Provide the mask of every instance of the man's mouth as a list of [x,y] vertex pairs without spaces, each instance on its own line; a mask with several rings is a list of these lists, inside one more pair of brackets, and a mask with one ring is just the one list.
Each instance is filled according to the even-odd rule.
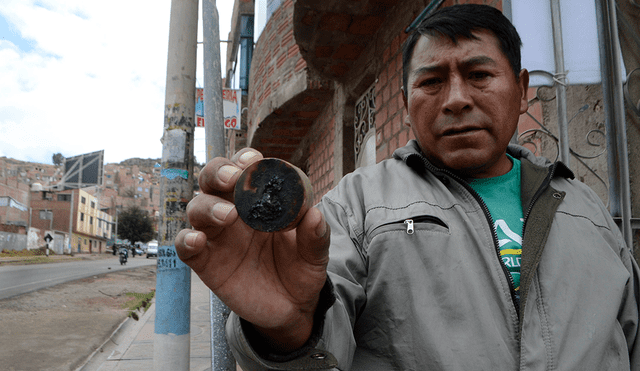
[[481,130],[480,128],[476,127],[465,127],[463,128],[457,128],[446,130],[443,134],[443,136],[450,136],[464,134],[473,132]]

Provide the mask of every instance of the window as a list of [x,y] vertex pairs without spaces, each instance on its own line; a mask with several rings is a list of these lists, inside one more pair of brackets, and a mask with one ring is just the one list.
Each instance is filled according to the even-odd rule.
[[[241,47],[240,68],[240,81],[239,85],[243,95],[248,95],[249,79],[249,74],[251,63],[253,50],[254,18],[252,15],[242,15],[241,20],[240,49]],[[277,3],[276,8],[280,5],[280,1],[275,1],[272,3]]]
[[356,168],[376,164],[376,146],[375,123],[375,85],[374,83],[356,103],[354,124],[355,134],[355,141],[354,145],[356,164]]
[[71,195],[69,194],[58,194],[57,197],[57,201],[63,201],[70,202],[71,198]]
[[53,216],[53,214],[51,210],[42,210],[38,213],[40,214],[40,219],[47,220],[52,220]]
[[92,206],[90,207],[95,209],[96,203],[95,205],[95,201],[91,201],[90,205]]
[[89,224],[91,224],[92,226],[93,222],[93,218],[91,215],[90,218]]
[[81,198],[81,202],[82,204],[86,204],[86,199],[83,195]]
[[84,221],[84,213],[80,213],[80,221]]

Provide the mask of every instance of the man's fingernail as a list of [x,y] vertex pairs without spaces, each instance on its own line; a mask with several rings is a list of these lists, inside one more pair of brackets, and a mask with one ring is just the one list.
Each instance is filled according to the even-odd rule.
[[194,232],[189,232],[185,237],[185,244],[190,247],[196,246],[195,245],[195,243],[198,236],[198,233]]
[[222,221],[226,220],[226,218],[231,211],[232,211],[235,206],[236,205],[225,203],[220,202],[220,203],[215,204],[213,207],[213,215],[218,219]]
[[327,225],[325,221],[323,219],[316,229],[316,233],[317,237],[324,237],[325,234],[327,229]]
[[223,182],[227,183],[240,169],[236,167],[229,165],[223,165],[218,171],[218,176]]
[[239,157],[239,161],[244,164],[246,164],[252,159],[259,154],[256,154],[258,153],[251,151],[247,151],[249,152],[246,152]]

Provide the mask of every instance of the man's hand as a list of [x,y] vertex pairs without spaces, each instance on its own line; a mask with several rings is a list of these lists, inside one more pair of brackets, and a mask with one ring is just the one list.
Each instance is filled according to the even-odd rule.
[[253,230],[240,219],[233,203],[233,189],[242,170],[252,163],[261,159],[263,155],[252,149],[244,149],[236,154],[232,159],[216,158],[209,162],[200,174],[199,183],[202,194],[193,199],[187,207],[187,214],[193,230],[182,230],[176,238],[176,249],[179,257],[195,271],[203,281],[231,310],[250,323],[263,335],[272,340],[271,347],[284,352],[294,350],[305,344],[311,334],[313,319],[320,291],[325,283],[330,231],[322,214],[317,208],[311,208],[305,215],[296,229],[284,232],[267,233]]

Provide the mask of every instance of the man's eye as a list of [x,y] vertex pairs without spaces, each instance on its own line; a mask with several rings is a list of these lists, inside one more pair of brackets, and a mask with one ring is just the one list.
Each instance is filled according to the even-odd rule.
[[486,78],[489,77],[489,73],[480,71],[478,71],[470,73],[470,78],[474,80],[481,80]]
[[441,79],[437,78],[430,78],[428,79],[422,80],[419,84],[419,86],[430,87],[430,86],[434,86],[440,83],[441,81]]

